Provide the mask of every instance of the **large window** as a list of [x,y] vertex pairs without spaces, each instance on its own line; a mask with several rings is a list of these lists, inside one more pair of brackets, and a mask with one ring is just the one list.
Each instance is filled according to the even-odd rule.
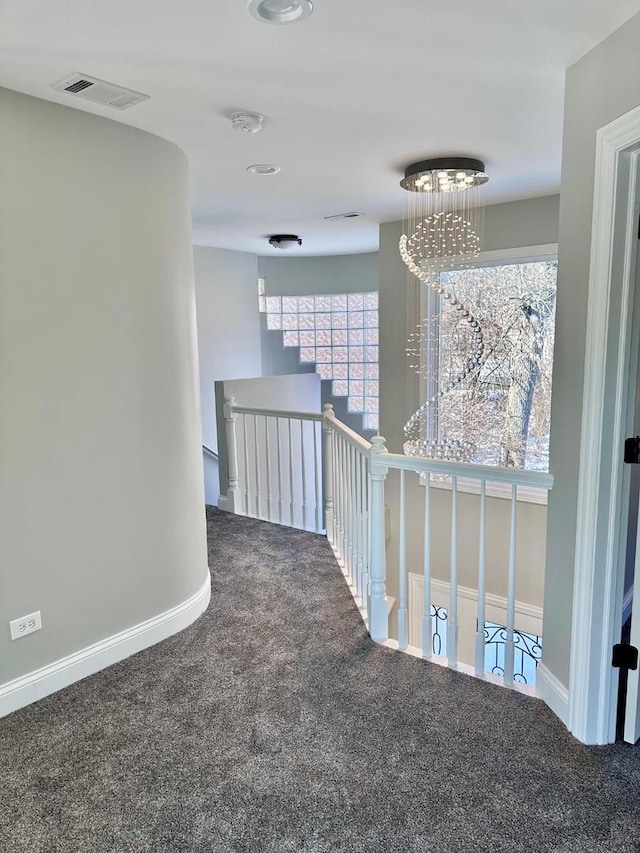
[[431,300],[429,347],[425,356],[429,363],[426,395],[436,393],[437,402],[431,409],[427,437],[440,441],[465,443],[472,462],[548,471],[550,407],[553,354],[557,264],[554,259],[504,263],[442,272],[439,280],[444,290],[469,307],[483,332],[484,350],[480,369],[456,385],[456,378],[464,371],[472,346],[470,325],[449,304],[448,299]]

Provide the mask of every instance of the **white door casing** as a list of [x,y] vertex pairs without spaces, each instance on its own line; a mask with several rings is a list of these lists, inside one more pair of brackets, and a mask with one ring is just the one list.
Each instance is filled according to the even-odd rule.
[[[640,738],[640,671],[637,669],[628,671],[624,726],[624,740],[634,745]],[[635,536],[634,573],[632,592],[632,600],[640,607],[640,515],[637,511],[637,505],[632,508],[636,511]],[[631,626],[630,644],[640,649],[640,611],[636,610],[636,618],[632,619]],[[636,289],[636,310],[640,308],[638,294],[640,294],[640,256],[636,255],[635,283]],[[636,386],[635,409],[636,413],[634,434],[640,430],[639,414],[640,410],[640,389]],[[633,491],[637,490],[638,477],[631,476],[631,487]],[[622,623],[629,614],[623,611]],[[630,512],[630,524],[633,525],[633,516]],[[628,591],[625,590],[625,603],[628,598]],[[640,199],[640,185],[636,192]],[[637,498],[637,493],[630,496]],[[640,184],[640,174],[637,181]],[[640,230],[637,237],[640,239]]]
[[639,323],[634,321],[635,277],[638,219],[637,179],[640,144],[640,108],[635,109],[600,129],[597,134],[594,196],[585,361],[585,376],[582,419],[572,621],[569,699],[569,729],[583,743],[600,744],[614,742],[618,678],[611,664],[611,649],[620,638],[629,488],[629,473],[622,461],[623,440],[633,430]]

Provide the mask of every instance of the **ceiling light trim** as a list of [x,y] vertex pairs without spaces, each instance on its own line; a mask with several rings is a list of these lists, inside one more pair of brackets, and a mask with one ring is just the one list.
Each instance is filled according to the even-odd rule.
[[312,0],[249,0],[248,7],[250,14],[256,19],[265,23],[281,25],[299,22],[309,17],[313,10]]
[[246,171],[252,175],[261,176],[266,176],[278,174],[281,170],[279,166],[272,164],[253,164],[246,167]]

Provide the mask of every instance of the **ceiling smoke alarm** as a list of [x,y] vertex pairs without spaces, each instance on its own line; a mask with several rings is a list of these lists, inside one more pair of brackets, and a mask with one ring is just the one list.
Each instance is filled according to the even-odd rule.
[[284,234],[279,235],[272,235],[269,239],[270,245],[274,248],[286,251],[302,245],[302,239],[296,235]]
[[313,10],[312,0],[249,0],[248,7],[250,14],[255,18],[263,22],[274,24],[285,24],[297,22],[308,18]]
[[247,133],[256,133],[262,130],[264,120],[264,116],[260,113],[248,111],[235,111],[229,116],[232,123],[233,129],[239,131]]

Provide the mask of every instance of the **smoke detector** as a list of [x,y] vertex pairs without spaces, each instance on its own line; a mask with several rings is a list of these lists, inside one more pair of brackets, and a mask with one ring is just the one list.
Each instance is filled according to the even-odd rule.
[[297,22],[308,18],[313,10],[312,0],[249,0],[248,7],[250,14],[255,18],[263,22],[274,24],[285,24]]
[[273,235],[269,238],[269,242],[273,248],[287,251],[302,245],[302,239],[296,235],[283,234],[281,235]]
[[256,112],[242,111],[235,111],[230,116],[233,129],[239,131],[247,133],[256,133],[262,130],[264,118],[262,114]]

